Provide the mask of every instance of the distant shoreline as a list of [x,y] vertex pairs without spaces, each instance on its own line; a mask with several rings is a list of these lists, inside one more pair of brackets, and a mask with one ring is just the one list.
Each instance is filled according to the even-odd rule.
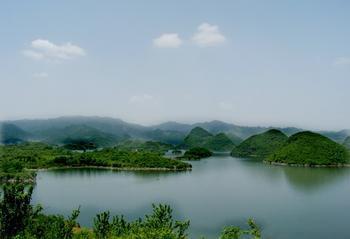
[[319,165],[301,164],[295,164],[287,163],[273,162],[264,160],[263,163],[278,166],[285,166],[296,167],[313,168],[350,168],[350,164],[344,164],[326,165]]
[[56,167],[52,167],[33,169],[27,169],[31,171],[36,171],[36,172],[53,170],[64,169],[104,169],[116,171],[156,171],[163,172],[161,171],[167,172],[171,172],[190,171],[193,169],[190,167],[182,169],[174,168],[165,168],[157,167],[153,168],[149,167],[122,167],[102,166],[64,166],[60,167],[58,166],[54,166]]

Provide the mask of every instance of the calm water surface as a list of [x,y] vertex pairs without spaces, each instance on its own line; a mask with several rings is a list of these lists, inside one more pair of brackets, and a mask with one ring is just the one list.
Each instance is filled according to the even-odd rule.
[[248,217],[253,217],[263,229],[264,238],[281,239],[350,239],[350,169],[317,169],[274,166],[226,156],[215,156],[204,160],[193,163],[193,172],[168,173],[120,172],[107,170],[85,169],[43,171],[38,173],[36,186],[33,196],[33,203],[41,203],[48,213],[57,213],[69,215],[71,211],[81,205],[81,214],[78,221],[83,225],[91,226],[93,216],[101,211],[110,210],[112,214],[123,214],[130,219],[136,219],[151,211],[151,203],[166,203],[172,205],[176,219],[191,219],[191,238],[197,238],[201,235],[211,238],[216,238],[224,225],[237,225],[244,226]]

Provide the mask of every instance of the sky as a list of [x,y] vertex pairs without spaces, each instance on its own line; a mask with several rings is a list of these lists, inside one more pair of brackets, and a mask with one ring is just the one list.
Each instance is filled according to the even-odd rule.
[[326,1],[298,0],[219,0],[180,0],[176,1],[160,0],[139,1],[133,0],[96,0],[26,1],[15,0],[0,2],[0,120],[31,118],[45,118],[71,115],[108,116],[146,125],[169,121],[189,122],[219,120],[242,125],[279,126],[293,126],[314,129],[338,130],[350,127],[350,1],[330,0]]

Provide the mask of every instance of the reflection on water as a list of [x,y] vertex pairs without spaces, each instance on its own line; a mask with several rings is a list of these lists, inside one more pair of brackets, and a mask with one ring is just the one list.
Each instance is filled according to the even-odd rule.
[[283,172],[290,185],[294,187],[297,190],[302,191],[307,193],[313,191],[318,190],[322,190],[322,188],[328,186],[332,187],[332,184],[337,183],[337,180],[341,180],[345,177],[350,175],[350,170],[346,168],[314,168],[310,169],[306,168],[301,168],[283,167]]
[[129,172],[98,169],[73,169],[42,171],[38,173],[37,183],[33,196],[33,203],[41,203],[49,213],[61,213],[66,215],[70,214],[71,210],[81,205],[80,223],[87,226],[91,226],[92,218],[96,213],[110,209],[112,214],[123,214],[130,219],[135,219],[151,211],[151,203],[167,203],[173,206],[176,219],[191,219],[191,234],[195,239],[204,234],[208,238],[215,238],[224,225],[237,225],[244,226],[248,217],[254,217],[262,227],[265,238],[291,239],[307,239],[350,238],[350,233],[347,231],[350,211],[350,169],[302,168],[297,168],[267,165],[260,162],[235,158],[224,155],[216,155],[208,159],[192,162],[194,169],[190,172],[153,172],[133,171]]
[[111,174],[115,175],[114,174],[118,173],[120,175],[134,175],[135,177],[139,177],[143,179],[147,179],[148,178],[152,179],[166,177],[173,177],[180,174],[185,174],[190,172],[188,171],[156,171],[148,170],[150,171],[136,170],[124,171],[111,169],[95,168],[68,168],[66,169],[61,169],[43,170],[46,172],[50,172],[51,175],[55,177],[61,178],[62,176],[69,177],[77,177],[75,176],[84,177],[98,177],[102,175]]

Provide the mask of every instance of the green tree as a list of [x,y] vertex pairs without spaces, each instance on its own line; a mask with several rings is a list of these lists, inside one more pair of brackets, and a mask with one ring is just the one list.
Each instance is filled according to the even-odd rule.
[[97,239],[105,239],[110,233],[111,229],[111,225],[109,221],[110,217],[110,212],[108,211],[106,212],[104,212],[97,215],[96,216],[94,220],[94,226],[93,230],[95,234]]
[[26,190],[24,184],[7,184],[3,186],[3,198],[0,204],[0,238],[6,239],[11,238],[19,233],[23,232],[29,222],[30,217],[38,212],[30,205],[31,196],[33,191],[33,187],[29,186]]
[[239,227],[233,226],[231,226],[225,227],[220,237],[220,239],[237,239],[246,238],[257,239],[261,239],[261,231],[260,229],[254,221],[253,219],[249,219],[248,221],[249,229],[246,230]]

